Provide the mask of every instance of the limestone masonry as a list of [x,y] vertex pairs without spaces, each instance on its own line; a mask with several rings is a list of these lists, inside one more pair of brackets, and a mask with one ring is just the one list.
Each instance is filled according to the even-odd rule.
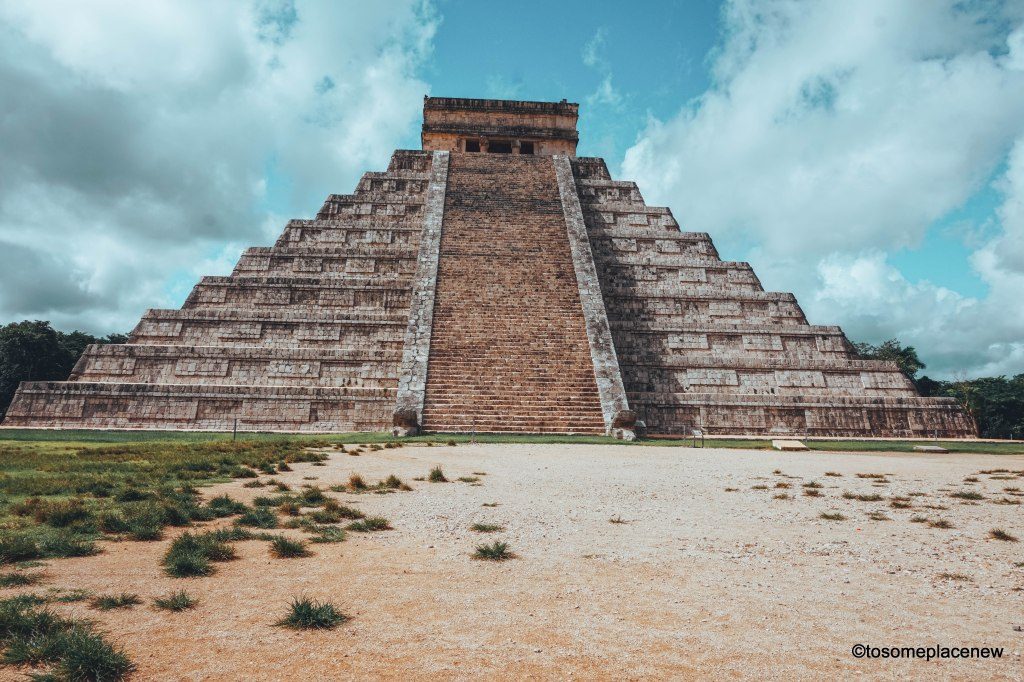
[[839,327],[809,325],[792,293],[765,292],[748,263],[721,261],[707,233],[682,232],[668,208],[646,206],[635,183],[612,180],[601,158],[576,158],[578,104],[568,103],[428,98],[424,102],[423,151],[396,151],[386,172],[364,174],[354,194],[330,195],[314,220],[292,220],[274,246],[246,249],[230,277],[203,277],[180,310],[148,310],[125,345],[89,346],[67,382],[23,382],[3,425],[24,427],[231,430],[307,431],[486,432],[610,434],[629,439],[642,426],[651,434],[762,434],[881,437],[970,437],[975,426],[953,400],[920,398],[909,380],[891,363],[858,359]]

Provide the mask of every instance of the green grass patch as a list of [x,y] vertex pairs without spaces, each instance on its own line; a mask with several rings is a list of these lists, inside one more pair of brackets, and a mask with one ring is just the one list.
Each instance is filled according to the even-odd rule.
[[[0,439],[0,565],[33,560],[85,556],[100,551],[96,541],[108,537],[139,541],[160,540],[168,526],[181,526],[246,512],[246,507],[222,494],[204,503],[197,486],[239,478],[251,478],[258,469],[277,468],[290,462],[315,462],[327,456],[307,449],[319,440],[277,437],[234,442],[191,434],[142,434],[138,433],[2,431]],[[266,514],[257,514],[259,528],[267,525]]]
[[0,601],[0,644],[5,648],[2,665],[44,667],[44,675],[51,679],[72,680],[123,680],[135,667],[123,650],[107,641],[89,622],[67,618],[50,610],[41,608],[38,598],[23,596]]
[[443,472],[442,468],[439,466],[434,466],[430,471],[427,478],[431,482],[448,482],[448,480]]
[[[437,445],[475,442],[485,444],[604,444],[667,447],[692,447],[693,440],[689,437],[642,438],[630,443],[603,436],[532,435],[522,434],[447,434],[443,437],[431,434],[397,439],[388,432],[354,432],[352,433],[305,435],[262,433],[239,433],[237,443],[254,443],[271,444],[289,442],[331,446],[342,452],[345,444],[380,444],[384,447],[398,447],[405,445]],[[231,443],[231,432],[116,431],[11,429],[1,432],[0,447],[4,442],[41,444],[53,447],[145,443],[168,445],[217,444]],[[926,444],[941,446],[953,452],[997,454],[1024,454],[1024,442],[982,442],[951,440],[910,441],[888,440],[831,440],[803,439],[804,443],[813,450],[825,451],[876,452],[901,452],[914,453],[914,446]],[[770,439],[754,438],[745,439],[708,437],[705,442],[706,447],[715,448],[767,450],[771,448]]]
[[9,572],[0,574],[0,588],[5,588],[29,586],[33,586],[38,584],[42,581],[44,577],[42,573]]

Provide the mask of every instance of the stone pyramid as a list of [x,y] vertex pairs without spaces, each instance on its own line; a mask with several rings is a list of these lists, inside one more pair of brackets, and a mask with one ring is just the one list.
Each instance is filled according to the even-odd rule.
[[775,434],[862,437],[973,437],[975,426],[953,400],[919,398],[911,382],[891,363],[859,359],[839,327],[810,325],[792,294],[764,291],[749,264],[721,260],[708,234],[681,231],[668,208],[647,206],[634,182],[612,180],[601,158],[576,158],[578,105],[566,102],[534,102],[425,97],[422,151],[395,151],[387,171],[364,174],[354,194],[330,195],[314,220],[291,220],[274,246],[246,249],[230,277],[203,277],[180,310],[149,309],[124,345],[90,346],[66,382],[23,382],[3,422],[8,427],[299,431],[492,432],[609,434],[629,438],[641,426],[652,434]]

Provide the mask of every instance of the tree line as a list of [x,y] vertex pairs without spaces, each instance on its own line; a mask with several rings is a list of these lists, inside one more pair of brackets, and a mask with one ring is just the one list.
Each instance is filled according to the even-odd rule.
[[5,414],[21,381],[65,381],[85,348],[91,344],[126,343],[127,334],[112,334],[101,338],[78,330],[68,333],[55,330],[47,321],[31,321],[27,320],[0,327],[0,419]]
[[875,359],[895,362],[901,370],[915,385],[919,393],[925,397],[950,397],[956,399],[974,419],[979,429],[979,436],[985,438],[1024,439],[1024,373],[1013,376],[983,377],[974,379],[934,380],[927,376],[918,377],[918,373],[926,367],[913,346],[904,346],[896,339],[891,339],[878,345],[863,343],[853,343],[858,354],[865,359]]
[[[923,397],[951,397],[959,401],[975,420],[979,428],[979,436],[990,438],[1024,438],[1024,373],[1008,378],[1004,376],[944,381],[918,375],[926,366],[913,346],[904,346],[895,338],[879,344],[853,343],[855,350],[862,358],[893,361],[915,385]],[[20,381],[65,381],[85,348],[90,344],[125,343],[128,335],[115,333],[101,338],[78,330],[68,333],[54,329],[48,321],[25,321],[0,326],[0,418],[5,414]]]

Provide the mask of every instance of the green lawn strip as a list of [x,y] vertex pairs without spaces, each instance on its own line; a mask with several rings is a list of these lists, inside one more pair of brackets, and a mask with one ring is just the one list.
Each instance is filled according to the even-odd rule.
[[197,486],[233,479],[255,477],[257,471],[272,472],[280,463],[323,460],[327,456],[308,450],[318,442],[308,439],[258,439],[241,441],[173,442],[157,441],[86,445],[57,441],[0,441],[0,565],[32,560],[88,555],[99,550],[94,541],[106,536],[140,540],[159,540],[166,526],[183,526],[241,513],[221,499],[204,505]]
[[[294,434],[241,432],[236,436],[239,443],[296,443],[367,444],[398,443],[444,445],[448,443],[463,444],[473,441],[484,444],[626,444],[613,438],[600,436],[505,434],[433,434],[399,439],[386,432],[361,432],[330,434]],[[60,454],[113,444],[136,443],[151,445],[161,443],[172,445],[231,442],[232,434],[211,432],[114,431],[2,429],[0,433],[0,453],[5,445],[13,443],[36,444],[41,455]],[[913,452],[916,445],[939,445],[953,452],[1000,454],[1024,454],[1024,441],[992,443],[959,441],[818,440],[808,439],[803,442],[813,450],[826,451],[883,452]],[[765,450],[771,448],[771,438],[721,438],[707,437],[704,442],[704,447]],[[645,438],[630,444],[657,447],[688,447],[693,445],[693,438],[681,436],[677,438]],[[0,471],[5,470],[4,462],[0,461]]]

